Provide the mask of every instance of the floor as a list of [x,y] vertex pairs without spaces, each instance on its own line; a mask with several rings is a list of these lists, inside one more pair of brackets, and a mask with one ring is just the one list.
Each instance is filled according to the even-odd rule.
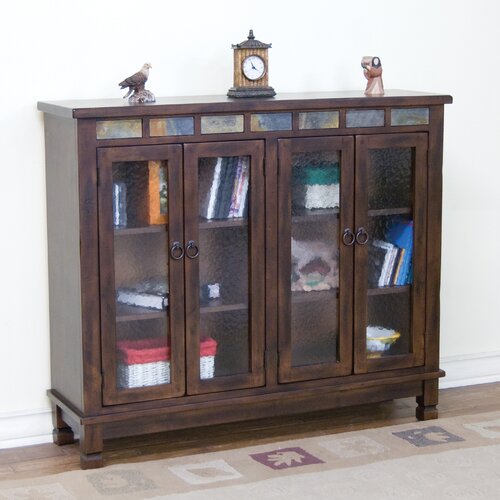
[[[106,441],[103,457],[106,465],[172,457],[247,446],[287,439],[338,433],[347,431],[415,421],[415,398],[409,398],[381,403],[306,414],[290,417],[271,418],[242,423],[230,424],[144,436]],[[60,447],[50,443],[38,445],[0,450],[0,479],[18,479],[79,469],[79,452],[77,443]],[[454,416],[500,410],[500,382],[496,383],[440,390],[440,403],[438,407],[440,416]]]

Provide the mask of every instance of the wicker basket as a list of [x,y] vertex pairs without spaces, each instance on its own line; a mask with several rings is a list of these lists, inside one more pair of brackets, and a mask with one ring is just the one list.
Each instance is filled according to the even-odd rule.
[[156,362],[127,365],[121,362],[118,367],[118,384],[120,388],[133,388],[157,385],[170,383],[170,361],[160,361]]
[[[134,388],[171,383],[170,366],[170,347],[166,345],[164,339],[156,338],[134,341],[118,341],[119,362],[118,367],[118,387],[123,388]],[[201,340],[200,349],[200,379],[209,379],[214,377],[214,369],[217,344],[214,339],[207,337]]]
[[200,346],[200,379],[210,379],[214,377],[214,372],[215,358],[217,347],[217,343],[214,338],[209,337],[205,337],[201,339]]

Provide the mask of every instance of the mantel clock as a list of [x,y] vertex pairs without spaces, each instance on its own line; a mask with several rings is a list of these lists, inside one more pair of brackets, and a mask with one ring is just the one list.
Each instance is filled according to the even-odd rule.
[[256,40],[252,30],[250,30],[247,40],[238,44],[232,46],[234,53],[234,85],[229,90],[227,94],[230,97],[271,97],[277,94],[269,84],[268,75],[268,49],[271,48],[271,44],[267,44]]

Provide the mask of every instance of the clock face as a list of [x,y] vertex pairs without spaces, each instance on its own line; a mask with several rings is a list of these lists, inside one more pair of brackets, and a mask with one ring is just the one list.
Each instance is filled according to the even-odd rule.
[[261,79],[265,75],[266,69],[265,63],[263,59],[256,55],[251,55],[243,60],[242,67],[242,71],[246,78],[253,81]]

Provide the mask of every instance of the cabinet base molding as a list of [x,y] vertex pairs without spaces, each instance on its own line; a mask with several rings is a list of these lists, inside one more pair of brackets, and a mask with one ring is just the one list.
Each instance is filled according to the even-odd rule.
[[[69,439],[73,432],[80,436],[81,463],[83,469],[102,467],[103,463],[104,440],[115,438],[170,431],[188,428],[303,413],[305,408],[310,412],[353,406],[415,396],[418,403],[423,401],[426,382],[437,387],[437,377],[444,376],[443,371],[433,373],[414,375],[411,380],[393,378],[390,383],[371,384],[354,388],[349,384],[349,389],[340,385],[333,387],[321,387],[298,390],[277,392],[238,398],[238,405],[231,399],[210,401],[202,403],[190,403],[188,398],[179,399],[178,404],[134,411],[128,410],[115,413],[107,413],[104,406],[100,415],[85,416],[62,398],[52,391],[48,393],[55,407],[54,411],[69,422],[66,426],[54,431],[54,436],[58,436],[59,442],[53,440],[57,444],[62,445],[70,443]],[[436,405],[424,406],[418,405],[416,409],[417,420],[427,420],[438,417]]]

